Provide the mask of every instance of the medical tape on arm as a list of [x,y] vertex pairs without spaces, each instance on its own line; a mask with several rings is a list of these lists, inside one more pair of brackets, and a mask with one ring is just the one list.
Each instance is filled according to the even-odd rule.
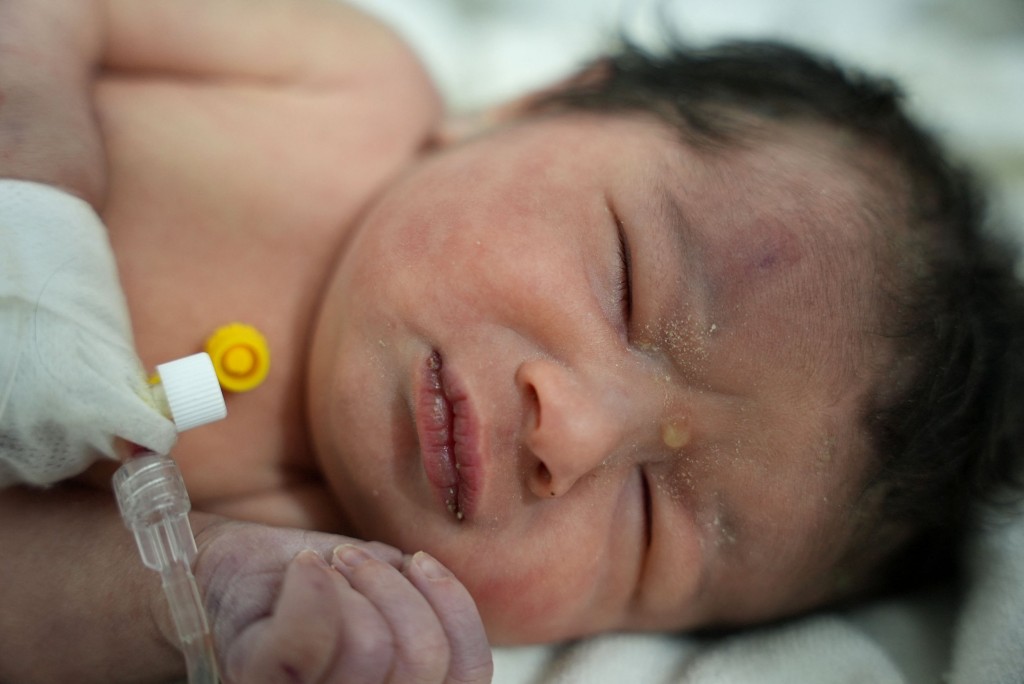
[[0,417],[0,486],[17,481],[45,484],[74,475],[102,455],[113,458],[115,436],[161,453],[167,453],[176,438],[172,423],[154,407],[134,346],[128,310],[107,232],[99,216],[87,202],[54,187],[28,181],[0,180]]

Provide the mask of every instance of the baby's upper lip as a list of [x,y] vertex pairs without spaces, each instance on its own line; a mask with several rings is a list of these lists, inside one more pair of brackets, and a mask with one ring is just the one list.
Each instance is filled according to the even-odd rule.
[[482,479],[478,421],[470,399],[455,373],[443,363],[439,352],[433,351],[422,363],[415,383],[414,412],[422,462],[426,476],[446,510],[458,520],[470,519],[476,507]]

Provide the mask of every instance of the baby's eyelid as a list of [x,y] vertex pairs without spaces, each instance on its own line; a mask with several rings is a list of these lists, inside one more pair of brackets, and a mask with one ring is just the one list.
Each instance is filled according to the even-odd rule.
[[640,473],[642,489],[643,503],[645,549],[649,550],[652,543],[653,533],[653,496],[651,486],[650,478],[645,469],[641,466]]
[[618,237],[619,249],[619,257],[621,266],[620,279],[618,289],[623,315],[623,319],[627,327],[631,319],[633,305],[632,296],[632,260],[625,229],[620,218],[613,212]]

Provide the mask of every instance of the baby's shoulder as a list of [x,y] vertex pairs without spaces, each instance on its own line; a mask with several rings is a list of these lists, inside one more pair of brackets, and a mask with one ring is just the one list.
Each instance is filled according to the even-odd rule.
[[440,124],[444,111],[443,100],[435,82],[425,65],[413,48],[396,32],[382,23],[378,23],[382,30],[373,61],[352,76],[352,87],[362,89],[371,96],[366,101],[402,119],[405,130],[418,131],[421,135],[432,134]]

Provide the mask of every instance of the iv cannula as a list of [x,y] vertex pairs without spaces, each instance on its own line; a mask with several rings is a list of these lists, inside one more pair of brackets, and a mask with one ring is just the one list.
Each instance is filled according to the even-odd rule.
[[[182,476],[175,462],[167,456],[145,451],[129,458],[115,473],[113,481],[116,498],[124,523],[132,531],[144,566],[159,572],[181,649],[185,656],[189,684],[217,684],[218,678],[213,644],[205,611],[192,569],[197,553],[197,547],[188,517],[191,505]],[[179,431],[224,418],[227,413],[210,357],[202,353],[156,367],[167,409]]]

